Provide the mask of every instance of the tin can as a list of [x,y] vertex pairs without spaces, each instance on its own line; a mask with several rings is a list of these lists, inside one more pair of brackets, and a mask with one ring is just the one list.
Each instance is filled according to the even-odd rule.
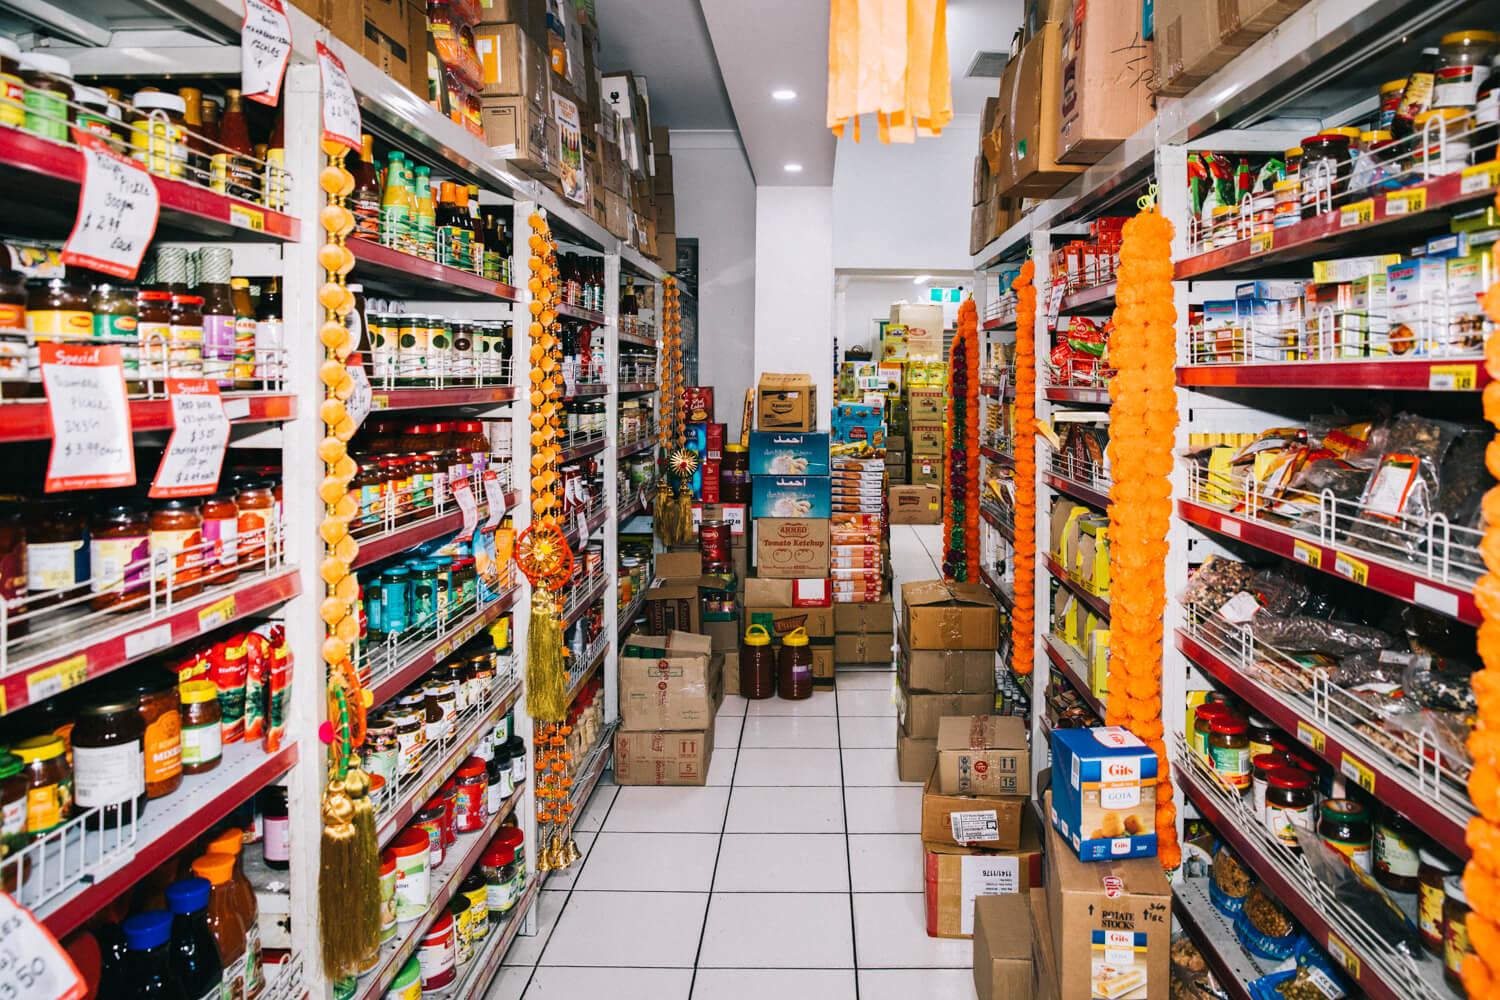
[[708,573],[733,570],[731,549],[732,543],[730,524],[724,520],[705,520],[701,522],[699,534],[701,558],[704,572]]

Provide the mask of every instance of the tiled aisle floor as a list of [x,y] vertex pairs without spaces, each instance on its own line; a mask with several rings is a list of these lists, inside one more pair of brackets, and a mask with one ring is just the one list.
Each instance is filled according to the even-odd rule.
[[[931,939],[925,934],[919,837],[920,786],[899,782],[894,758],[895,724],[890,670],[839,671],[836,692],[820,690],[807,702],[758,701],[728,696],[718,718],[708,785],[701,788],[618,787],[602,783],[580,820],[578,839],[585,860],[550,880],[540,900],[540,934],[515,942],[489,996],[495,1000],[823,1000],[972,1000],[971,942]],[[893,526],[893,562],[897,581],[935,578],[939,528]]]

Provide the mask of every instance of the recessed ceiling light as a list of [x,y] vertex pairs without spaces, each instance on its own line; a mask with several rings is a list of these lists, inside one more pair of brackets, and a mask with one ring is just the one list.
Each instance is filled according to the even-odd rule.
[[914,284],[919,285],[927,283],[933,279],[931,275],[924,274],[914,277],[913,282]]
[[771,95],[774,100],[781,102],[787,102],[795,100],[797,96],[797,92],[789,88],[780,88],[772,91]]
[[803,168],[802,164],[797,162],[788,162],[784,164],[784,171],[788,173],[798,173],[802,172]]

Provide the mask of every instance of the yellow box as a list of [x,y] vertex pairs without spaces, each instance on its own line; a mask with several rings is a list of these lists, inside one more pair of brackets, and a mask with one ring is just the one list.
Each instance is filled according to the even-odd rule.
[[1051,515],[1050,548],[1053,557],[1066,569],[1068,565],[1067,555],[1070,539],[1076,537],[1077,530],[1076,523],[1090,513],[1090,508],[1064,500],[1058,500],[1053,506]]
[[1108,596],[1110,588],[1108,521],[1090,518],[1080,522],[1077,561],[1072,570],[1075,576],[1091,593],[1101,596]]
[[1106,698],[1108,693],[1108,671],[1111,630],[1107,628],[1096,628],[1090,636],[1087,654],[1089,687],[1094,696],[1102,700]]

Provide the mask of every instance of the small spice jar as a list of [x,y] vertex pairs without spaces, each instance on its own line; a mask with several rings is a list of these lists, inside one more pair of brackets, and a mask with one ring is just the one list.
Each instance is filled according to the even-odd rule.
[[459,833],[470,833],[482,827],[488,814],[486,805],[488,783],[485,762],[478,757],[469,757],[456,771],[456,788],[454,818],[454,828]]
[[481,869],[485,879],[487,894],[487,906],[491,923],[499,923],[517,901],[516,886],[516,863],[514,849],[507,845],[492,842],[481,859]]
[[798,627],[784,637],[777,657],[778,667],[777,693],[779,698],[786,700],[804,700],[810,698],[813,692],[813,660],[806,628]]
[[498,813],[506,800],[514,793],[514,786],[511,779],[511,760],[507,749],[502,745],[496,745],[492,751],[492,756],[486,768],[486,810],[491,815]]
[[423,807],[413,822],[413,827],[421,830],[429,837],[429,849],[431,864],[434,869],[442,864],[445,856],[446,840],[444,829],[447,822],[448,803],[439,796],[434,796]]
[[752,624],[746,629],[742,642],[739,660],[739,689],[743,697],[754,700],[770,698],[776,694],[776,655],[771,646],[771,637],[764,625]]
[[63,739],[58,735],[45,734],[23,740],[13,746],[12,751],[23,763],[23,776],[26,781],[26,833],[34,839],[54,829],[68,820],[72,813],[73,793],[72,773],[65,755],[66,749]]
[[86,524],[83,512],[77,501],[69,498],[51,498],[29,504],[25,526],[28,603],[25,610],[31,611],[69,599],[87,588],[90,576],[88,547],[85,542]]
[[138,91],[130,98],[134,113],[130,122],[131,157],[156,175],[179,178],[185,175],[188,150],[185,123],[186,103],[180,95],[159,91]]
[[223,742],[222,719],[217,685],[208,680],[196,680],[182,683],[178,689],[182,707],[182,771],[186,774],[199,774],[215,769],[221,763]]
[[74,802],[78,808],[88,810],[98,809],[98,827],[92,819],[86,822],[92,828],[111,829],[123,823],[134,823],[146,804],[144,742],[145,729],[134,697],[83,706],[72,733],[74,784]]
[[1445,882],[1448,878],[1458,873],[1460,866],[1454,857],[1434,847],[1424,847],[1419,852],[1418,925],[1423,944],[1430,953],[1443,955],[1443,916],[1446,900]]
[[1420,865],[1419,850],[1423,842],[1421,833],[1412,822],[1393,809],[1387,807],[1376,826],[1373,848],[1374,872],[1376,879],[1386,888],[1396,892],[1413,893],[1417,891]]
[[1276,728],[1266,719],[1252,713],[1247,716],[1247,734],[1249,738],[1249,748],[1252,762],[1256,756],[1272,753],[1274,749],[1272,741],[1276,733]]
[[1443,950],[1444,978],[1455,991],[1463,995],[1462,969],[1463,963],[1472,952],[1467,931],[1467,921],[1469,909],[1461,875],[1451,875],[1444,881],[1444,945]]
[[430,862],[431,840],[428,832],[411,825],[401,832],[392,843],[387,853],[394,861],[396,870],[395,898],[397,923],[408,923],[424,916],[430,901]]
[[1299,169],[1299,193],[1303,218],[1312,218],[1331,208],[1343,193],[1347,185],[1352,157],[1350,137],[1334,130],[1304,138],[1302,145],[1303,152]]
[[167,574],[170,569],[170,588],[176,599],[184,599],[198,594],[202,590],[203,560],[202,513],[198,502],[187,499],[170,499],[158,503],[151,513],[149,524],[149,543],[155,571],[161,574],[161,585],[167,586]]
[[1213,720],[1210,726],[1208,744],[1210,760],[1214,771],[1225,785],[1242,793],[1248,792],[1251,784],[1248,727],[1244,719],[1235,715],[1223,714]]
[[1351,866],[1367,873],[1371,870],[1372,831],[1367,811],[1363,805],[1351,799],[1326,799],[1321,805],[1318,832],[1324,845],[1344,856]]
[[1314,825],[1314,794],[1310,777],[1299,768],[1283,767],[1268,772],[1264,818],[1265,828],[1284,844],[1294,850],[1299,848],[1297,828],[1311,832]]
[[395,728],[398,750],[397,772],[399,776],[406,776],[420,770],[425,743],[425,720],[421,714],[404,710],[389,712],[387,718]]
[[506,826],[501,828],[491,842],[491,846],[502,845],[512,850],[514,867],[513,884],[514,897],[518,900],[525,887],[525,844],[523,832],[516,826]]
[[2,38],[0,42],[0,125],[17,128],[25,128],[24,85],[19,73],[20,48],[11,38]]

